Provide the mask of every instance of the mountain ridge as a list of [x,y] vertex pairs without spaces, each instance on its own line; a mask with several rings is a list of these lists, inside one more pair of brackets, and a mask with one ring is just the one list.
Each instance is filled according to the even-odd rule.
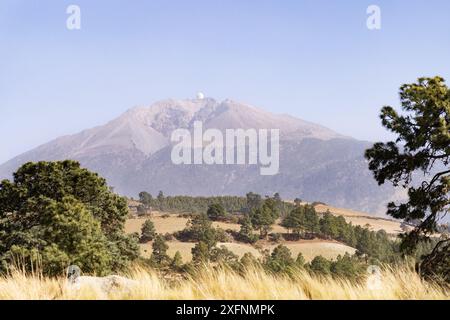
[[[89,169],[99,173],[122,194],[132,196],[143,190],[155,192],[162,190],[167,194],[208,195],[239,195],[251,191],[267,194],[279,192],[285,197],[292,198],[299,197],[311,201],[322,201],[342,207],[381,214],[387,201],[398,193],[387,187],[378,187],[367,167],[363,153],[370,143],[341,135],[323,126],[288,115],[274,114],[263,109],[229,99],[219,102],[211,98],[198,99],[167,99],[156,102],[149,106],[137,106],[129,109],[118,117],[102,125],[87,129],[75,134],[60,137],[11,159],[0,166],[0,178],[8,178],[22,164],[28,161],[74,159]],[[180,128],[192,130],[194,121],[202,121],[204,129],[213,128],[221,130],[230,129],[280,129],[280,174],[262,178],[257,167],[248,165],[174,165],[170,160],[171,141],[169,136],[173,130]]]

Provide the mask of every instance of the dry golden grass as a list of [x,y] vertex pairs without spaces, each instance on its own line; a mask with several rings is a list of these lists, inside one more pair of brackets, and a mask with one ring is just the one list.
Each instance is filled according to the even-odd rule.
[[[168,251],[167,249],[167,254],[172,257],[174,256],[177,251],[179,251],[181,255],[184,262],[188,262],[192,259],[191,250],[195,245],[195,243],[188,242],[172,241],[168,241],[166,242],[169,247]],[[152,252],[152,242],[149,242],[144,244],[140,244],[141,251],[141,255],[144,257],[149,258]]]
[[[334,259],[339,255],[343,256],[347,252],[354,255],[355,249],[340,243],[322,240],[302,240],[295,242],[283,242],[283,244],[290,249],[294,258],[296,258],[299,253],[302,253],[306,261],[310,261],[316,256],[321,255],[328,259]],[[189,262],[192,258],[191,249],[194,247],[195,243],[175,241],[168,241],[167,243],[169,247],[168,252],[169,256],[173,257],[178,250],[182,257],[184,262]],[[257,258],[261,257],[261,251],[249,244],[239,243],[231,243],[218,243],[217,246],[224,246],[240,257],[249,252]],[[141,255],[148,258],[151,254],[152,250],[152,243],[150,242],[145,244],[141,244]],[[262,245],[262,249],[268,249],[271,251],[279,244],[267,244]]]
[[172,281],[151,270],[137,269],[131,272],[127,276],[135,281],[132,287],[115,289],[106,291],[92,285],[86,285],[76,289],[67,284],[65,278],[51,279],[36,275],[26,276],[20,272],[13,272],[9,276],[0,278],[0,299],[44,300],[57,299],[148,299],[156,300],[161,299],[183,300],[192,299],[211,299],[248,300],[283,299],[287,300],[322,299],[332,300],[337,299],[353,300],[368,299],[450,299],[449,292],[440,286],[423,281],[414,271],[404,268],[393,270],[389,269],[382,271],[380,280],[375,287],[371,278],[357,284],[344,280],[337,280],[330,277],[322,277],[312,276],[305,272],[299,271],[291,278],[269,274],[259,269],[251,268],[242,275],[229,270],[206,268],[194,277]]
[[[169,256],[173,257],[178,250],[181,255],[184,262],[188,262],[192,260],[191,250],[195,245],[195,243],[188,242],[172,241],[167,242],[169,248],[167,252]],[[229,249],[234,253],[240,257],[242,257],[246,252],[250,252],[256,257],[261,256],[260,252],[256,249],[250,245],[246,244],[238,243],[218,243],[217,246],[219,247],[223,245]],[[147,243],[145,244],[141,244],[141,252],[142,256],[147,257],[151,256],[152,248],[152,243]]]
[[[321,255],[329,259],[333,259],[347,252],[353,254],[355,249],[340,243],[323,240],[302,240],[294,242],[283,242],[283,244],[289,248],[295,257],[301,252],[306,260],[310,261],[316,256]],[[176,232],[185,229],[188,219],[172,214],[163,218],[164,213],[156,212],[151,217],[130,219],[126,221],[125,229],[127,233],[140,232],[142,225],[147,219],[151,219],[155,226],[156,231],[161,234]],[[174,241],[167,241],[168,246],[169,244],[168,254],[173,257],[178,250],[182,256],[184,263],[192,260],[191,250],[195,244],[187,242]],[[240,257],[248,252],[252,253],[256,258],[261,256],[260,251],[251,245],[242,243],[228,242],[230,243],[220,243],[219,246],[224,245]],[[241,226],[238,224],[222,222],[213,222],[213,227],[218,227],[225,230],[230,229],[238,232]],[[145,257],[149,257],[152,251],[152,242],[141,244],[141,254]],[[287,232],[287,230],[279,225],[273,225],[272,232]],[[278,244],[272,244],[262,243],[262,249],[272,250]]]
[[333,215],[338,216],[343,216],[348,223],[352,223],[354,225],[358,225],[362,227],[368,226],[370,230],[375,231],[384,230],[390,234],[398,234],[402,232],[400,226],[400,222],[386,218],[378,217],[371,216],[366,213],[359,212],[348,209],[338,208],[326,205],[319,204],[314,207],[318,213],[323,213],[329,210]]
[[[328,210],[334,215],[339,216],[343,216],[347,222],[364,227],[368,227],[371,231],[385,230],[387,233],[395,235],[401,233],[400,222],[380,217],[372,217],[365,213],[320,204],[315,206],[316,212],[323,213]],[[157,233],[172,233],[184,229],[188,220],[187,218],[181,218],[174,214],[169,214],[169,217],[163,218],[164,212],[155,212],[150,219],[154,222]],[[125,228],[126,232],[130,233],[135,232],[140,232],[141,227],[147,218],[128,219]],[[213,222],[213,227],[218,227],[225,230],[230,229],[234,231],[239,231],[240,225],[235,223],[217,222]],[[274,226],[273,224],[271,232],[278,233],[286,233],[287,231],[284,227],[280,226],[280,218]]]
[[128,219],[125,224],[125,231],[128,233],[138,232],[139,233],[141,232],[141,228],[144,222],[149,219],[153,222],[158,233],[162,234],[169,233],[173,233],[184,229],[188,220],[187,218],[178,217],[178,216],[174,214],[170,214],[169,216],[164,218],[161,214],[155,214],[150,217],[140,218]]
[[[294,258],[301,252],[306,261],[311,261],[315,257],[320,255],[328,259],[335,259],[339,255],[343,256],[346,252],[352,255],[355,253],[356,249],[340,243],[336,242],[327,241],[319,240],[305,240],[303,241],[290,243],[290,241],[282,244],[289,248]],[[269,248],[271,250],[277,246],[272,244]]]
[[[213,222],[213,227],[218,227],[225,230],[230,229],[234,231],[239,231],[241,226],[240,225],[236,223],[220,222]],[[282,223],[281,222],[281,219],[278,219],[275,225],[270,226],[272,227],[271,232],[276,233],[286,233],[287,229],[278,224]]]
[[[161,212],[157,212],[148,217],[128,219],[125,224],[125,232],[130,233],[136,232],[140,233],[143,224],[148,218],[153,222],[158,233],[164,234],[183,230],[186,226],[188,219],[186,218],[180,217],[176,214],[165,213]],[[213,222],[213,227],[218,227],[224,230],[230,229],[234,231],[240,231],[240,225],[236,223],[218,222]],[[272,232],[281,233],[288,232],[285,228],[280,226],[279,224],[272,225]],[[164,217],[163,218],[164,214],[170,215],[168,217]],[[280,220],[276,222],[280,224]]]

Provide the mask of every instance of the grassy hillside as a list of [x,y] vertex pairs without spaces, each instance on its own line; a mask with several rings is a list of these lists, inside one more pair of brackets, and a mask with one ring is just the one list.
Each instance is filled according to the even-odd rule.
[[319,204],[314,207],[318,213],[323,213],[327,211],[327,210],[336,216],[343,216],[348,223],[352,223],[354,225],[358,225],[362,227],[367,227],[373,231],[384,230],[390,234],[398,234],[403,232],[400,226],[400,222],[391,219],[380,217],[368,215],[369,214],[348,209],[338,208],[323,204]]
[[[333,259],[340,255],[344,255],[345,253],[354,254],[356,250],[341,243],[321,240],[303,240],[293,243],[283,243],[287,248],[288,246],[294,257],[301,253],[307,262],[311,261],[316,256],[320,255],[328,259]],[[261,249],[269,249],[271,252],[278,244],[266,244],[260,249],[248,244],[230,242],[228,243],[219,243],[218,246],[225,246],[234,253],[241,257],[248,252],[257,258],[262,257]],[[167,243],[169,247],[168,252],[169,256],[173,257],[178,250],[180,252],[184,262],[191,261],[192,257],[191,250],[194,247],[195,243],[182,242],[178,241],[168,241]],[[141,244],[141,254],[145,257],[150,257],[152,250],[152,241],[145,244]]]
[[[347,252],[351,254],[355,253],[355,249],[338,242],[329,240],[313,239],[314,240],[281,241],[285,246],[289,248],[295,257],[301,252],[306,261],[310,261],[316,256],[321,255],[328,259],[334,259],[339,255],[343,255]],[[175,214],[169,214],[161,212],[155,212],[150,217],[128,219],[125,225],[126,233],[140,232],[142,226],[145,221],[150,218],[154,224],[157,233],[163,234],[176,232],[184,229],[189,219]],[[261,241],[255,247],[249,244],[230,242],[217,244],[219,246],[223,245],[241,257],[247,252],[251,253],[256,257],[261,257],[261,250],[268,249],[271,251],[279,244]],[[196,243],[182,242],[175,240],[167,241],[169,248],[168,253],[172,258],[177,251],[181,252],[183,261],[187,262],[192,259],[191,250]],[[229,230],[239,231],[240,225],[236,223],[218,222],[213,222],[213,227],[218,227],[224,230],[231,229]],[[152,241],[141,245],[141,254],[145,257],[149,257],[152,251]],[[286,229],[278,224],[272,226],[272,232],[287,232]]]

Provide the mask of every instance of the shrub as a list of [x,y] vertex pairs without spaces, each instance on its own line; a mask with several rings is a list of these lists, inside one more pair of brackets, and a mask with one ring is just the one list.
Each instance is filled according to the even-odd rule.
[[172,241],[174,238],[173,234],[169,233],[165,233],[163,236],[164,240],[167,241]]
[[280,242],[282,238],[282,234],[280,233],[270,233],[269,236],[269,240],[273,242]]
[[226,214],[227,214],[225,210],[222,205],[221,205],[217,203],[215,204],[213,204],[208,207],[207,214],[208,218],[214,221],[215,220],[219,220],[225,218]]
[[310,270],[313,272],[318,273],[323,275],[330,274],[331,270],[331,262],[325,258],[321,256],[316,256],[311,262],[309,265]]
[[265,267],[274,272],[286,272],[290,268],[291,268],[295,265],[295,261],[292,257],[290,250],[286,247],[282,245],[280,245],[275,248],[270,256],[266,258]]

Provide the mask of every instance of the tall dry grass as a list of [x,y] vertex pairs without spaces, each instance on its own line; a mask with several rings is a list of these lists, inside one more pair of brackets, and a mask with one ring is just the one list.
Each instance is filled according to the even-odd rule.
[[123,288],[118,288],[108,291],[103,290],[97,286],[87,285],[76,288],[71,287],[64,278],[46,278],[36,273],[32,275],[26,275],[20,271],[13,271],[7,276],[0,278],[0,299],[101,299],[173,299],[177,300],[196,299],[219,299],[240,300],[253,299],[257,300],[276,299],[294,300],[313,299],[450,299],[449,290],[440,286],[423,281],[415,272],[406,268],[381,270],[379,281],[370,278],[357,284],[344,280],[337,280],[330,277],[322,277],[312,276],[305,272],[297,272],[293,277],[271,275],[258,268],[249,269],[243,275],[226,269],[214,269],[208,268],[199,272],[196,276],[175,281],[167,279],[154,271],[137,268],[126,276],[135,281],[133,287]]

